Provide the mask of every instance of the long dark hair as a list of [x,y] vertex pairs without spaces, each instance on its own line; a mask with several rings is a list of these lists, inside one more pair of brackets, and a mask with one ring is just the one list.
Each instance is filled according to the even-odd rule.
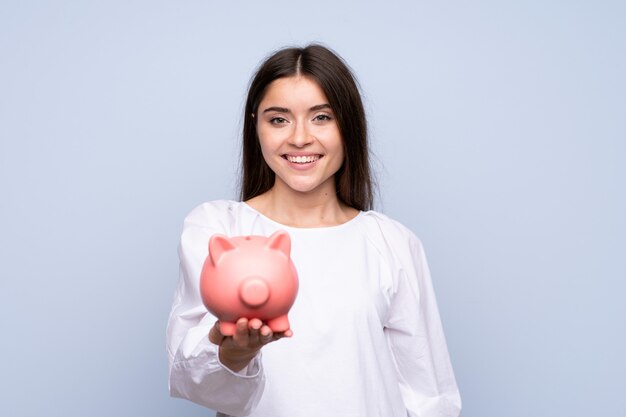
[[266,192],[274,185],[275,175],[263,158],[256,130],[256,118],[258,106],[262,100],[268,85],[276,79],[298,75],[306,76],[316,81],[326,96],[335,115],[341,136],[343,140],[344,161],[341,167],[335,175],[335,180],[338,198],[346,204],[359,210],[368,210],[373,208],[373,187],[370,166],[365,113],[357,83],[346,63],[335,53],[326,47],[316,44],[312,44],[302,48],[284,48],[270,55],[261,65],[252,79],[249,87],[244,116],[241,185],[240,198],[244,201]]

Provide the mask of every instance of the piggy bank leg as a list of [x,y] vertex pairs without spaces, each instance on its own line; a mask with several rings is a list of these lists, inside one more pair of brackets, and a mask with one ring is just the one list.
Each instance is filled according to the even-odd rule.
[[268,321],[267,324],[273,332],[289,332],[290,334],[286,334],[287,336],[291,336],[290,326],[287,315],[286,314],[275,318]]
[[220,333],[225,336],[233,336],[236,330],[236,324],[231,322],[226,322],[220,321],[219,324]]

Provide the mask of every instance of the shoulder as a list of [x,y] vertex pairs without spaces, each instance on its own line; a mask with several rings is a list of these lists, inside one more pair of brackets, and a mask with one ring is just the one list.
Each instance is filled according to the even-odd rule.
[[230,200],[214,200],[212,201],[204,202],[195,207],[190,211],[186,217],[186,220],[191,219],[202,218],[208,216],[218,216],[227,214],[231,210],[234,205],[238,204],[237,202]]
[[202,203],[191,210],[185,218],[184,223],[184,229],[195,227],[215,229],[220,230],[225,232],[229,227],[232,222],[232,218],[237,215],[237,211],[240,210],[241,203],[233,200],[215,200]]
[[364,236],[370,245],[374,246],[381,257],[388,260],[389,263],[397,268],[402,268],[413,267],[417,264],[425,263],[425,253],[421,240],[417,237],[415,233],[399,221],[395,220],[384,214],[374,211],[363,212]]
[[367,230],[369,237],[382,239],[388,244],[395,245],[408,245],[413,246],[417,245],[421,247],[421,242],[414,232],[400,222],[391,218],[384,214],[373,210],[371,211],[363,212],[363,223]]
[[217,200],[202,203],[191,210],[184,220],[180,241],[180,255],[191,256],[188,254],[197,253],[196,259],[203,259],[206,255],[207,243],[211,235],[216,233],[229,234],[233,223],[233,211],[237,209],[239,203],[231,200]]

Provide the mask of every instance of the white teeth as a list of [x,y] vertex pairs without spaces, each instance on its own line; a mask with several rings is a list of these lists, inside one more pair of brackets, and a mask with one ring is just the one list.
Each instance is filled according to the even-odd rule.
[[315,161],[319,159],[319,155],[314,155],[316,156],[287,156],[287,158],[290,162],[295,163],[310,163]]

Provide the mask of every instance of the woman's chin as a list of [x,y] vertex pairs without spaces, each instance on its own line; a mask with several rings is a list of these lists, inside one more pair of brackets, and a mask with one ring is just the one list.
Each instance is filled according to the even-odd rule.
[[330,181],[323,182],[321,183],[317,181],[291,181],[285,184],[287,189],[293,192],[306,195],[311,194],[332,192],[334,195],[334,181],[328,182]]

